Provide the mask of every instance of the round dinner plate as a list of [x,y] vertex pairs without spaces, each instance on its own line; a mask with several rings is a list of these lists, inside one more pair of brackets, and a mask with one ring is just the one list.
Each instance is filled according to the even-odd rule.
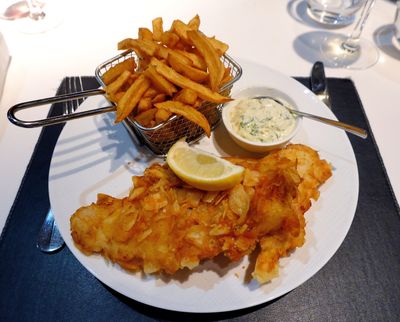
[[[343,241],[351,225],[357,204],[359,183],[356,159],[349,140],[343,131],[308,119],[303,119],[302,128],[291,142],[306,144],[317,150],[322,158],[327,160],[333,166],[333,175],[320,189],[320,197],[306,214],[306,241],[304,245],[280,260],[280,276],[262,286],[249,278],[248,257],[238,262],[229,263],[220,259],[207,261],[192,271],[183,270],[172,276],[160,275],[147,276],[141,273],[132,274],[109,262],[99,255],[86,256],[76,248],[70,234],[70,216],[80,207],[95,202],[97,193],[104,193],[117,197],[125,197],[132,185],[131,176],[142,175],[145,168],[152,162],[162,162],[144,148],[133,142],[122,125],[113,125],[114,114],[110,113],[68,122],[56,145],[50,168],[49,185],[51,206],[61,234],[70,250],[83,266],[102,282],[118,292],[137,301],[160,308],[185,312],[221,312],[251,307],[274,299],[296,288],[319,271],[335,253]],[[255,86],[270,87],[286,93],[298,106],[299,110],[335,119],[331,111],[309,90],[296,81],[266,67],[242,61],[243,77],[233,86],[232,96],[244,89]],[[200,148],[221,155],[249,156],[249,152],[240,149],[232,141],[221,123],[210,138],[204,138],[195,145]],[[80,109],[90,109],[106,103],[104,98],[92,97],[84,101]]]

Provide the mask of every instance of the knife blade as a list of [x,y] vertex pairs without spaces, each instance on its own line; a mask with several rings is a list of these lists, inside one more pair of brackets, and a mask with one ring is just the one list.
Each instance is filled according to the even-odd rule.
[[324,66],[322,62],[318,61],[314,63],[314,64],[311,71],[310,84],[311,91],[329,108],[331,108],[331,103],[328,88],[326,79],[325,75]]

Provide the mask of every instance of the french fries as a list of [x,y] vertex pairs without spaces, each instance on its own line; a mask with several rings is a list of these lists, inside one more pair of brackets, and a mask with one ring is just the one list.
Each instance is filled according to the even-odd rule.
[[134,119],[142,125],[146,127],[151,126],[151,124],[154,118],[157,111],[156,109],[149,109],[145,111],[136,116]]
[[183,116],[203,128],[208,137],[211,133],[210,126],[205,116],[201,113],[192,107],[177,101],[166,101],[164,102],[155,104],[156,107],[160,109],[164,109],[172,113]]
[[[190,63],[190,59],[188,64],[179,59],[181,57],[178,55],[173,55],[169,54],[168,57],[168,62],[170,66],[178,72],[192,80],[199,83],[202,83],[207,79],[208,75],[205,71],[195,68],[189,65]],[[186,59],[189,59],[184,56],[180,56]]]
[[221,62],[218,53],[212,45],[208,40],[203,34],[196,30],[190,30],[186,33],[187,36],[197,49],[203,57],[206,63],[209,73],[209,79],[211,90],[215,91],[218,90],[219,84],[221,79]]
[[130,71],[133,73],[135,70],[137,66],[135,61],[133,58],[129,58],[111,68],[106,72],[103,74],[102,79],[105,84],[108,85],[116,79],[117,79],[119,75],[123,73],[126,70]]
[[110,84],[106,89],[106,93],[110,96],[111,96],[119,91],[130,78],[131,74],[129,71],[130,70],[124,70],[117,78],[117,79]]
[[141,39],[148,40],[152,41],[153,39],[153,33],[147,28],[139,28],[138,34],[138,38]]
[[150,86],[150,81],[147,77],[143,74],[138,77],[125,93],[120,100],[117,105],[116,118],[115,122],[117,123],[120,122],[128,116],[136,106],[144,93]]
[[228,50],[228,45],[214,37],[208,37],[199,31],[200,23],[200,18],[197,14],[187,23],[177,19],[173,21],[169,30],[164,30],[163,19],[159,17],[152,20],[151,28],[139,27],[137,39],[127,38],[120,41],[116,47],[120,50],[134,50],[139,61],[130,58],[117,64],[103,74],[102,78],[106,86],[105,90],[108,98],[117,105],[115,124],[130,116],[144,127],[151,127],[166,121],[173,115],[180,115],[201,127],[208,136],[211,132],[208,120],[197,108],[207,101],[218,104],[227,102],[232,99],[219,93],[220,88],[231,79],[230,68],[225,67],[220,57]]
[[161,41],[161,40],[163,33],[163,21],[161,17],[159,17],[152,20],[153,35],[153,39],[156,41]]
[[175,71],[175,70],[164,63],[160,61],[153,57],[150,64],[155,67],[156,71],[173,83],[183,88],[188,88],[194,91],[202,98],[211,102],[220,103],[224,103],[229,101],[232,99],[225,97],[203,85],[195,82],[189,79]]
[[197,15],[191,19],[188,23],[189,28],[193,30],[198,30],[200,25],[200,17]]
[[187,105],[195,106],[197,98],[198,98],[197,93],[190,89],[186,88],[185,88],[181,90],[174,96],[174,100],[179,101]]
[[154,87],[158,92],[164,93],[170,96],[172,96],[177,90],[175,86],[160,74],[157,72],[154,66],[150,65],[145,71],[144,74],[151,80]]
[[161,40],[162,44],[170,48],[174,48],[176,46],[180,39],[178,35],[172,32],[169,31],[165,31],[161,36]]

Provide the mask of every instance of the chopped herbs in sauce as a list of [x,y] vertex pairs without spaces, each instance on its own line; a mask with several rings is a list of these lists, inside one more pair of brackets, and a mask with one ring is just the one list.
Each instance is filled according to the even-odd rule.
[[233,108],[230,114],[230,119],[234,130],[242,137],[251,141],[267,143],[282,139],[290,134],[295,127],[296,119],[289,111],[275,101],[265,98],[267,99],[246,99],[240,100],[238,104]]

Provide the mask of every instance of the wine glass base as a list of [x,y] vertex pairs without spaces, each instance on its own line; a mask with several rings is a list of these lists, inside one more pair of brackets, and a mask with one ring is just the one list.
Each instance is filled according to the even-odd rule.
[[36,34],[43,33],[56,28],[63,22],[63,17],[60,10],[59,11],[56,7],[49,4],[45,4],[42,8],[44,15],[41,19],[36,19],[38,20],[33,19],[28,16],[26,18],[20,19],[16,22],[18,30],[23,33],[30,34]]
[[14,20],[23,18],[28,16],[29,14],[29,7],[26,2],[27,1],[21,1],[13,3],[4,9],[2,6],[2,11],[4,11],[0,13],[0,19],[5,20]]
[[326,66],[336,68],[343,68],[359,70],[371,67],[377,63],[379,59],[379,52],[376,46],[371,41],[361,38],[358,43],[359,49],[354,51],[349,50],[344,47],[343,44],[348,37],[336,34],[326,37],[320,45],[320,50],[323,57],[323,60]]

